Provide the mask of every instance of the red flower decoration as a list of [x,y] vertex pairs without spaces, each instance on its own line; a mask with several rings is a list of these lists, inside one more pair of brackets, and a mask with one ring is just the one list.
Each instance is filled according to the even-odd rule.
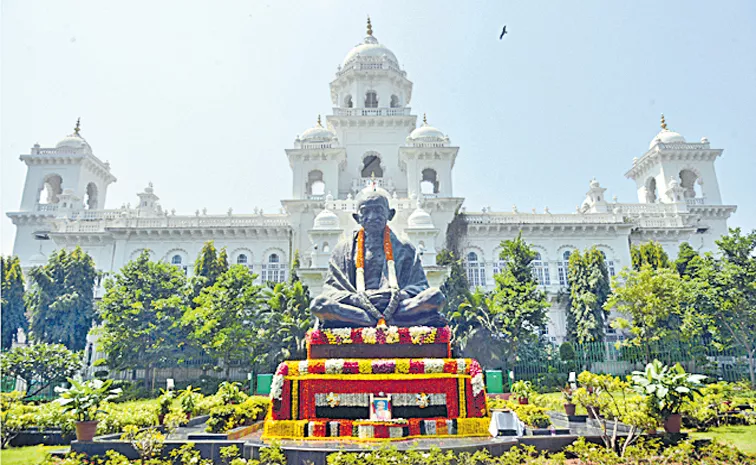
[[285,362],[283,362],[278,365],[276,372],[277,375],[287,376],[288,374],[288,364]]
[[399,328],[398,331],[400,344],[410,344],[411,342],[411,337],[409,332],[409,328]]
[[420,422],[424,420],[417,418],[412,418],[410,419],[409,420],[409,435],[412,436],[420,436],[421,434],[420,426]]
[[351,420],[340,420],[339,423],[339,437],[351,437],[353,432],[353,424]]
[[323,361],[311,361],[308,365],[308,372],[311,374],[325,374],[325,362]]
[[456,360],[448,360],[444,362],[443,372],[445,373],[452,374],[456,374],[457,372],[457,364]]
[[446,343],[450,342],[450,338],[451,336],[449,327],[441,327],[443,328],[438,328],[435,340],[436,343]]
[[415,374],[420,374],[424,373],[424,364],[422,361],[418,360],[411,360],[410,363],[409,372]]
[[362,329],[360,328],[353,328],[351,332],[351,337],[353,344],[360,344],[364,343],[362,336]]
[[359,366],[358,362],[344,362],[343,369],[344,374],[359,374]]
[[326,430],[327,422],[323,421],[315,421],[313,424],[313,436],[316,437],[325,437],[326,435]]

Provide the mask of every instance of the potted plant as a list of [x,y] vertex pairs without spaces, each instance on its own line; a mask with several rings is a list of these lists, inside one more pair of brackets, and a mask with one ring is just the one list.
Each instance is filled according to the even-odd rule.
[[510,389],[511,393],[518,398],[519,404],[526,405],[529,403],[529,396],[534,393],[531,382],[523,380],[520,380],[513,383]]
[[561,389],[562,395],[565,401],[564,406],[566,415],[571,416],[575,416],[576,412],[576,406],[573,401],[575,392],[568,383],[564,388]]
[[200,388],[193,388],[190,384],[186,389],[182,390],[178,397],[180,401],[182,411],[186,414],[187,420],[191,419],[192,414],[196,411],[196,405],[199,399]]
[[78,441],[92,441],[96,432],[98,422],[96,418],[97,413],[102,412],[99,408],[103,402],[116,398],[120,395],[122,389],[110,389],[113,380],[106,380],[94,379],[81,383],[69,378],[70,388],[57,387],[55,391],[60,393],[60,398],[56,400],[61,404],[64,411],[71,411],[76,419],[76,435]]
[[217,393],[224,404],[240,404],[248,397],[240,388],[241,384],[237,382],[231,382],[225,381],[219,384]]
[[159,424],[163,426],[164,422],[165,416],[169,413],[175,397],[173,390],[165,390],[161,389],[161,395],[158,399],[158,403],[159,409],[158,416]]
[[683,367],[678,363],[672,367],[664,365],[659,360],[655,360],[647,365],[644,372],[634,371],[631,378],[636,391],[646,396],[652,412],[663,422],[665,431],[669,433],[679,433],[681,426],[681,416],[680,411],[684,403],[692,401],[696,393],[700,394],[700,388],[704,386],[702,382],[707,376],[686,373]]

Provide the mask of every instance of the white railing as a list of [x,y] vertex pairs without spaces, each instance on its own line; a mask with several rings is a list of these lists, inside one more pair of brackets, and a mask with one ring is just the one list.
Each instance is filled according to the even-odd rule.
[[290,227],[286,216],[280,215],[261,216],[257,215],[235,215],[233,216],[201,216],[189,217],[169,216],[149,218],[127,217],[121,217],[113,219],[106,219],[83,221],[61,220],[56,223],[56,231],[66,233],[91,232],[102,232],[109,228],[145,229],[150,228],[170,229],[177,228],[213,228],[236,227]]
[[389,61],[383,61],[381,57],[376,59],[382,61],[376,61],[367,57],[359,57],[359,59],[350,61],[345,67],[337,71],[336,75],[341,76],[351,71],[385,70],[392,70],[397,72],[406,77],[406,71],[401,70],[397,65]]
[[684,227],[682,216],[658,217],[649,217],[641,216],[634,220],[638,226],[648,228],[669,228]]
[[36,211],[41,212],[54,212],[58,210],[59,206],[58,204],[38,204],[36,207]]
[[553,224],[575,224],[612,223],[624,223],[623,219],[621,215],[607,214],[570,214],[506,213],[493,212],[489,214],[465,214],[465,218],[468,224]]
[[705,198],[701,197],[696,197],[698,198],[686,198],[686,204],[691,205],[704,205],[705,203]]
[[[343,211],[352,212],[356,211],[358,201],[353,198],[349,198],[347,199],[336,199],[325,202],[325,208],[332,211]],[[402,199],[396,198],[391,198],[389,201],[390,207],[399,211],[406,210],[413,210],[417,207],[417,202],[406,198]]]
[[333,108],[334,116],[406,116],[411,114],[411,108],[407,107],[389,108],[343,108],[338,107]]
[[622,213],[635,214],[670,214],[678,212],[676,208],[673,204],[658,203],[618,203],[614,204],[610,204],[610,208],[619,207]]

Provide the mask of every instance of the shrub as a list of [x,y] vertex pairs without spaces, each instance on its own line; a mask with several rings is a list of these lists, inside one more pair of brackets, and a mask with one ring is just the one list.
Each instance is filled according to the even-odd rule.
[[206,431],[214,433],[224,433],[234,428],[247,425],[264,418],[270,404],[269,398],[260,396],[248,397],[242,404],[229,404],[217,406],[211,410],[210,417],[207,422],[207,427]]
[[530,404],[522,405],[516,402],[509,400],[492,398],[488,398],[487,401],[489,409],[507,409],[515,412],[519,419],[528,426],[532,428],[547,428],[551,424],[550,417],[546,414],[547,409],[538,405]]

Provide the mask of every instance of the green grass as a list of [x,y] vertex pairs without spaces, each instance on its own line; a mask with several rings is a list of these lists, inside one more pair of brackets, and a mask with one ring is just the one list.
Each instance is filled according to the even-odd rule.
[[742,426],[730,425],[712,428],[708,431],[702,432],[691,432],[689,433],[692,438],[701,439],[705,438],[714,439],[732,444],[740,450],[749,454],[756,454],[756,425]]
[[35,446],[22,447],[3,449],[0,453],[0,462],[4,465],[38,465],[42,463],[46,457],[48,453],[54,450],[65,448],[67,446],[46,446],[39,445]]

